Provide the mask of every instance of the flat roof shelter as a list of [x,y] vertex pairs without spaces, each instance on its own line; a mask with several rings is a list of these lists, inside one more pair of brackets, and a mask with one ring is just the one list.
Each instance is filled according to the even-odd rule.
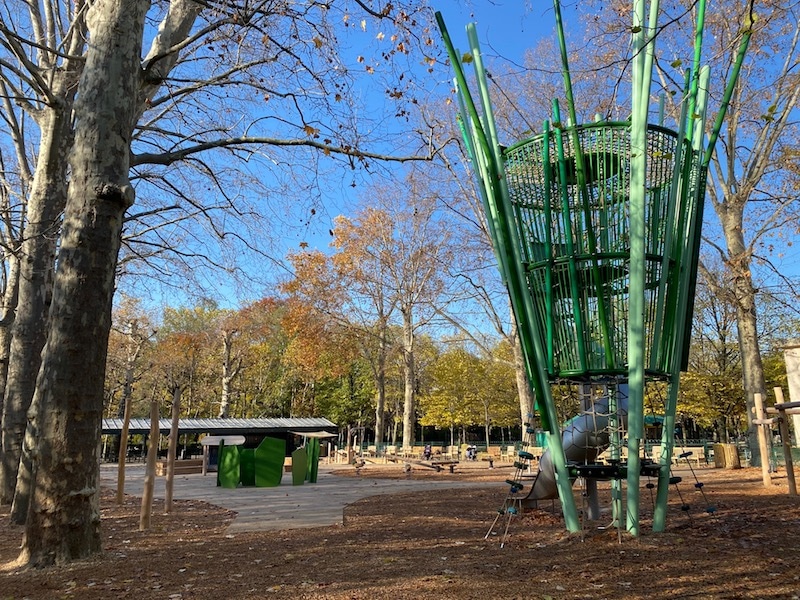
[[[334,423],[325,418],[190,418],[179,420],[179,434],[240,435],[284,435],[288,433],[303,435],[317,434],[312,437],[320,437],[321,433],[337,434],[338,428]],[[129,435],[150,433],[150,418],[132,418],[129,424]],[[123,427],[123,419],[109,418],[102,421],[102,433],[120,435]],[[159,431],[165,435],[169,434],[171,427],[171,419],[163,418],[159,420]]]

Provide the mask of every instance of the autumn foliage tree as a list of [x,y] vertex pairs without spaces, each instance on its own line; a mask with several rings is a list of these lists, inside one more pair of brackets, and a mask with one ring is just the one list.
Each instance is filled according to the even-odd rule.
[[373,200],[378,206],[368,206],[351,218],[341,216],[336,219],[333,245],[337,252],[334,257],[338,274],[347,285],[367,285],[381,298],[395,306],[400,316],[404,370],[403,447],[413,447],[416,409],[415,341],[419,328],[428,323],[436,314],[435,306],[446,296],[444,265],[450,260],[449,231],[437,212],[434,197],[428,195],[423,183],[411,175],[407,190],[399,189],[399,184],[376,190]]

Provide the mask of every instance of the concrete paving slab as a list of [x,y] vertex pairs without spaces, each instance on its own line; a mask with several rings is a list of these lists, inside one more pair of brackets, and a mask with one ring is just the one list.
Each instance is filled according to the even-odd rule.
[[[344,477],[333,474],[337,467],[321,465],[317,483],[292,486],[290,474],[285,475],[281,485],[273,488],[242,487],[231,489],[216,487],[216,473],[175,476],[174,499],[201,500],[236,512],[237,516],[229,527],[228,532],[277,530],[342,524],[344,506],[369,496],[427,490],[433,493],[452,494],[468,493],[469,488],[486,487],[487,483],[479,483],[427,480],[383,480],[355,477]],[[139,464],[126,465],[125,493],[141,496],[144,482],[144,466]],[[103,465],[100,469],[102,486],[116,490],[117,465]],[[157,477],[154,496],[163,500],[165,493],[165,477]]]

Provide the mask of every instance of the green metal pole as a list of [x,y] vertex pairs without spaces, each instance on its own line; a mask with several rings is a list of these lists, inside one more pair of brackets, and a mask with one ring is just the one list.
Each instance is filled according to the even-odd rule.
[[[586,361],[587,355],[584,338],[585,326],[581,309],[581,300],[578,271],[577,270],[575,244],[575,233],[571,217],[571,207],[569,201],[569,195],[565,154],[562,130],[558,126],[555,130],[555,137],[557,156],[556,158],[559,172],[559,187],[561,203],[561,215],[565,237],[565,244],[568,257],[568,266],[570,290],[570,296],[572,303],[573,318],[575,319],[575,332],[581,370],[585,372],[589,368]],[[560,122],[560,113],[557,100],[553,100],[553,114],[556,122]]]
[[[674,246],[679,227],[673,224],[680,222],[685,218],[682,211],[678,212],[678,205],[685,196],[684,167],[687,154],[685,141],[688,109],[686,100],[681,105],[681,114],[678,122],[679,126],[675,144],[674,163],[669,196],[667,200],[668,208],[666,219],[666,239],[664,243],[664,252],[661,263],[661,276],[658,289],[656,316],[653,326],[653,353],[650,358],[651,369],[655,369],[657,364],[668,364],[657,354],[656,349],[661,353],[662,337],[669,330],[674,330],[674,323],[667,320],[673,319],[675,315],[667,315],[665,305],[668,293],[675,293],[667,288],[668,281],[667,274],[673,261],[679,264],[682,253],[674,252]],[[684,86],[684,101],[688,98],[690,81],[688,71]],[[660,120],[663,120],[663,109],[664,95],[660,99]]]
[[[689,110],[688,114],[690,119],[694,119],[697,92],[699,81],[699,72],[702,49],[702,45],[706,5],[706,0],[700,0],[697,5],[697,20],[695,32],[695,36],[693,62],[691,70],[692,74],[692,83],[688,99],[689,105]],[[694,133],[694,126],[689,126],[687,130],[687,138],[692,141]]]
[[554,317],[553,296],[550,292],[553,288],[553,250],[551,226],[552,218],[551,194],[552,176],[550,165],[550,146],[551,134],[549,121],[545,121],[543,125],[542,144],[542,162],[544,174],[544,219],[546,231],[545,239],[546,249],[545,285],[548,292],[545,297],[546,345],[547,359],[547,368],[549,373],[554,373],[554,363],[555,351],[554,344],[553,323]]
[[[705,193],[704,181],[698,181],[695,189],[685,191],[691,194],[686,212],[691,215],[686,222],[687,229],[682,237],[686,244],[682,252],[682,269],[676,316],[683,316],[682,321],[675,320],[676,335],[673,344],[676,349],[683,349],[688,342],[687,337],[691,335],[690,325],[693,282],[696,277],[696,268],[699,250],[699,236],[702,225],[703,198]],[[672,450],[674,442],[675,414],[679,391],[682,356],[677,351],[672,358],[672,363],[662,433],[660,468],[653,522],[653,531],[660,532],[665,529]],[[692,141],[691,157],[695,159],[690,171],[684,170],[686,180],[694,173],[698,179],[703,179],[704,170],[698,159],[702,156],[703,127],[707,107],[709,74],[708,67],[703,67],[697,80],[697,115],[689,126],[701,128]],[[682,184],[688,186],[688,180]]]
[[[589,204],[590,200],[586,184],[586,176],[585,161],[578,134],[576,113],[567,51],[559,0],[554,0],[554,8],[562,67],[562,74],[568,106],[569,122],[565,128],[569,134],[574,154],[576,197],[580,199],[583,210],[585,231],[588,243],[588,254],[591,267],[592,285],[595,289],[595,295],[598,299],[597,309],[602,342],[607,368],[611,369],[615,368],[615,354],[613,350],[609,323],[604,300],[606,283],[601,275],[597,258],[597,242]],[[582,368],[586,370],[584,349],[581,353]],[[566,182],[562,194],[566,194]],[[560,154],[559,161],[563,160]]]
[[[507,188],[507,183],[503,169],[503,161],[496,135],[488,89],[475,27],[471,23],[467,28],[477,81],[488,131],[493,164],[497,169],[498,185],[500,192],[497,196],[502,208],[499,214],[503,217],[501,222],[508,249],[513,257],[511,261],[514,272],[511,278],[514,282],[514,292],[521,307],[524,322],[517,325],[528,327],[535,351],[533,356],[544,356],[540,344],[532,301],[527,288],[527,279],[522,269],[520,253],[521,244],[515,226],[505,217],[513,213]],[[580,523],[561,441],[561,436],[554,402],[541,362],[534,360],[535,376],[539,383],[537,396],[543,400],[550,432],[548,443],[556,473],[556,481],[567,530],[575,532],[580,530]]]
[[630,241],[628,339],[628,449],[627,496],[627,531],[634,536],[639,536],[639,489],[640,467],[639,448],[643,433],[643,407],[645,376],[645,304],[646,258],[645,252],[646,224],[647,123],[649,88],[650,73],[645,73],[646,51],[644,20],[645,9],[644,0],[634,0],[633,39],[633,74],[631,136],[631,174],[629,220]]

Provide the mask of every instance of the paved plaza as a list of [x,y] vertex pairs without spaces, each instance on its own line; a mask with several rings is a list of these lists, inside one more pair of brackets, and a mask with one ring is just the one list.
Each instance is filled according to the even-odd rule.
[[[229,528],[229,532],[277,530],[342,524],[344,506],[370,496],[427,490],[432,493],[453,494],[469,493],[469,488],[486,487],[485,483],[403,479],[397,480],[345,477],[333,474],[336,469],[353,469],[342,465],[321,465],[317,483],[292,486],[290,474],[285,474],[282,485],[275,487],[241,487],[234,489],[216,487],[216,473],[175,476],[173,498],[204,501],[236,512],[237,516]],[[125,493],[141,497],[143,488],[144,468],[143,464],[127,464],[126,469]],[[116,490],[117,464],[108,464],[101,467],[101,481],[104,486]],[[156,477],[155,497],[163,500],[165,493],[165,477]]]

